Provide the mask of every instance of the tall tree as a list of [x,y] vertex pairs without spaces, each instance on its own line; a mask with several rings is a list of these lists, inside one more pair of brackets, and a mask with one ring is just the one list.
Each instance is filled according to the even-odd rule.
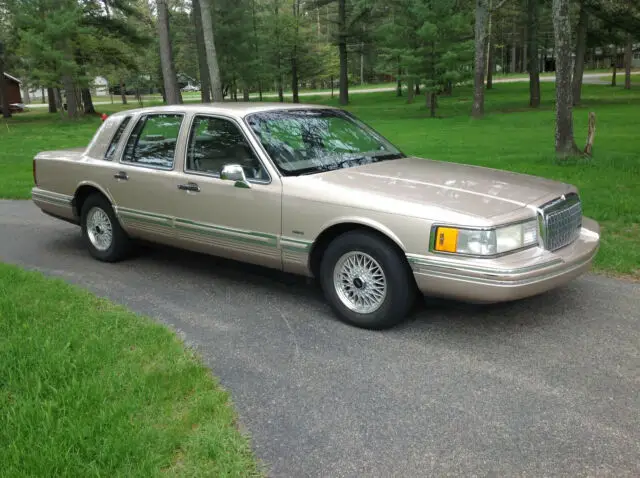
[[633,39],[631,33],[627,33],[627,38],[625,50],[625,83],[624,88],[628,90],[631,89],[631,70],[633,54]]
[[201,101],[208,104],[211,100],[210,91],[210,84],[205,45],[202,27],[202,18],[199,0],[192,0],[192,14],[195,31],[196,45],[198,57],[198,65],[201,87]]
[[291,56],[291,75],[292,95],[294,103],[299,103],[299,76],[298,71],[299,57],[298,59],[299,51],[298,45],[299,43],[301,16],[301,0],[293,0],[292,5],[292,13],[294,25],[293,26],[293,40]]
[[527,0],[527,9],[529,28],[529,34],[528,38],[529,44],[529,62],[528,66],[529,78],[529,106],[535,108],[539,107],[541,98],[540,89],[539,64],[538,42],[539,18],[539,11],[538,0]]
[[485,79],[487,64],[488,49],[489,45],[487,32],[488,22],[491,14],[502,7],[508,0],[495,0],[495,4],[490,0],[476,0],[475,7],[475,48],[474,71],[474,99],[472,107],[472,117],[479,118],[484,115]]
[[199,0],[202,19],[202,26],[206,53],[207,55],[207,63],[209,71],[209,77],[211,85],[213,101],[218,102],[223,101],[222,85],[220,77],[220,73],[215,43],[212,16],[209,0]]
[[165,0],[157,0],[158,17],[157,22],[157,28],[160,45],[160,57],[162,68],[163,80],[167,104],[173,105],[182,103],[181,93],[179,88],[174,64],[170,33],[168,5]]
[[484,116],[484,105],[485,87],[484,83],[485,73],[487,36],[486,33],[489,14],[488,0],[476,0],[475,17],[475,49],[474,72],[474,99],[472,109],[472,113],[473,117],[478,118]]
[[338,44],[340,63],[340,85],[339,83],[340,92],[339,96],[341,105],[347,105],[349,101],[348,84],[348,67],[347,44],[347,25],[346,4],[346,0],[338,0]]
[[575,143],[573,130],[572,101],[571,74],[571,28],[569,14],[569,0],[552,0],[552,13],[556,54],[556,114],[555,147],[556,152],[559,157],[565,157],[577,153],[577,147]]
[[580,104],[581,98],[581,89],[583,80],[585,60],[588,28],[588,12],[583,1],[581,2],[577,29],[576,48],[574,63],[574,69],[572,83],[573,106]]
[[0,40],[0,106],[4,118],[11,118],[11,113],[9,107],[9,100],[7,88],[7,82],[5,77],[4,64],[4,44]]

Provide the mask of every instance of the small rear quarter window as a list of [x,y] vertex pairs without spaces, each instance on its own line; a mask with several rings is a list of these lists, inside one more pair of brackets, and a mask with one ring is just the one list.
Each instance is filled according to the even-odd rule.
[[125,129],[131,118],[131,116],[126,116],[118,127],[113,137],[105,154],[104,160],[112,160],[116,150],[119,142]]

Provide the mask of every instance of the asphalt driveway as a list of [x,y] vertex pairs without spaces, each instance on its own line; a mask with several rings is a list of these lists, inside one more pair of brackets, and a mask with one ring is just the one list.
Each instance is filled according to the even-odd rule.
[[301,279],[194,254],[154,247],[131,261],[110,265],[90,259],[80,243],[79,229],[43,215],[30,202],[0,201],[0,259],[61,277],[172,326],[202,353],[205,359],[232,394],[243,425],[252,435],[256,454],[267,464],[271,476],[306,477],[374,476],[379,477],[470,476],[640,476],[640,285],[588,275],[565,288],[536,298],[499,306],[471,306],[448,302],[427,302],[405,326],[380,333],[351,328],[334,319],[316,288]]

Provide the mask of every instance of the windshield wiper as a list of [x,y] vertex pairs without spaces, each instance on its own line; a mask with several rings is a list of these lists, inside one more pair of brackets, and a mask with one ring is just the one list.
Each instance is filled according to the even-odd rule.
[[372,159],[363,164],[369,164],[381,161],[403,158],[407,156],[401,153],[388,153],[376,155],[375,153],[368,155],[362,155],[344,159],[341,161],[337,161],[330,165],[322,167],[317,166],[301,169],[296,171],[292,171],[287,175],[293,175],[297,176],[314,174],[341,169],[345,169],[344,165],[354,162],[358,162],[368,158]]

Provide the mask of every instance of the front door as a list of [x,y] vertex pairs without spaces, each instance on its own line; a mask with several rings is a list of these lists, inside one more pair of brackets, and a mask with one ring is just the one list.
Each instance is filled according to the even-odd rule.
[[[196,115],[193,119],[187,142],[181,181],[173,186],[172,197],[169,201],[173,210],[176,237],[183,247],[211,253],[232,259],[281,269],[282,261],[279,246],[279,237],[281,233],[281,180],[269,174],[237,123],[229,118],[206,115]],[[250,187],[242,187],[233,181],[221,179],[220,174],[224,165],[237,164],[243,167]]]

